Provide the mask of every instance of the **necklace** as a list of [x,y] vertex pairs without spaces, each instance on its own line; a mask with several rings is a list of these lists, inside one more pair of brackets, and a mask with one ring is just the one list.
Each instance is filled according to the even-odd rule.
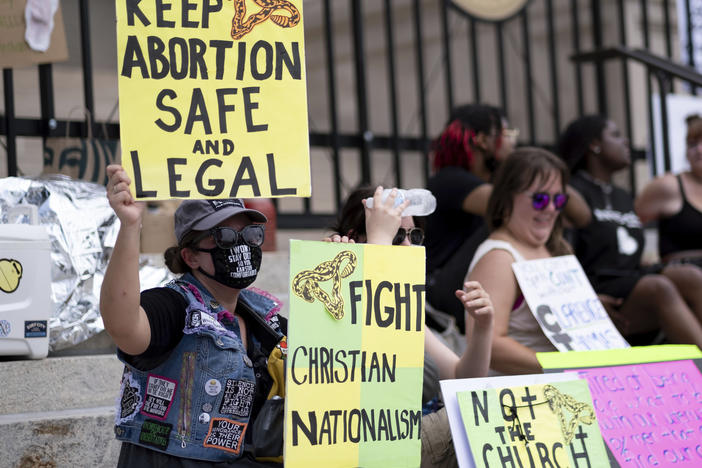
[[578,171],[578,173],[583,178],[599,187],[604,196],[606,209],[612,209],[611,196],[613,189],[613,185],[595,178],[587,172],[583,170]]

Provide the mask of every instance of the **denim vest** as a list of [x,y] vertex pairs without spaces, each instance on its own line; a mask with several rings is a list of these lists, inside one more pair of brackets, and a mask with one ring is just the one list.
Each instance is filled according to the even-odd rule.
[[[151,370],[141,371],[129,365],[119,351],[118,356],[125,364],[117,406],[115,431],[117,439],[179,457],[211,461],[237,460],[244,452],[246,431],[249,427],[253,400],[256,393],[256,380],[252,364],[241,341],[237,321],[225,327],[217,318],[224,310],[192,275],[186,274],[180,279],[171,282],[166,286],[183,294],[188,303],[183,337],[165,362]],[[242,289],[238,301],[252,311],[253,319],[265,325],[266,329],[282,338],[277,326],[277,303],[265,295]]]

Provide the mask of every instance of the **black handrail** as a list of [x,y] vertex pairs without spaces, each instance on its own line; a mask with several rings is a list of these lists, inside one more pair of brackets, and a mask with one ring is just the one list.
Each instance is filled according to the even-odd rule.
[[667,58],[661,57],[651,53],[644,49],[636,49],[620,46],[617,46],[608,48],[576,54],[570,57],[574,62],[587,62],[600,61],[618,58],[625,58],[630,59],[645,65],[653,71],[658,71],[663,72],[668,75],[688,82],[695,85],[702,86],[702,75],[694,68],[676,63]]
[[[671,172],[671,161],[669,143],[668,124],[667,95],[670,91],[672,78],[677,78],[688,83],[694,88],[702,85],[702,75],[695,68],[673,62],[670,58],[658,56],[644,49],[632,49],[625,46],[617,46],[576,54],[570,57],[575,63],[588,62],[593,62],[600,65],[606,60],[615,59],[632,60],[646,66],[648,73],[648,83],[652,74],[658,82],[661,117],[661,128],[664,168],[665,172]],[[649,107],[651,148],[655,148],[653,137],[652,112]],[[654,157],[652,161],[654,174],[656,171],[656,161]],[[649,83],[648,91],[650,98],[651,92]]]

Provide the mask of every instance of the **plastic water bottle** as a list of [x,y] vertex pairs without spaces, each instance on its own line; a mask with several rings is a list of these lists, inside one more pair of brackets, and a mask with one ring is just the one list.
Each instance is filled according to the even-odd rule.
[[[436,207],[436,199],[430,191],[425,189],[397,189],[398,194],[395,199],[394,206],[398,206],[406,199],[410,200],[410,204],[405,209],[402,213],[402,216],[426,216],[432,213]],[[382,200],[385,201],[393,189],[383,189]],[[366,205],[369,209],[373,207],[373,198],[366,198]]]

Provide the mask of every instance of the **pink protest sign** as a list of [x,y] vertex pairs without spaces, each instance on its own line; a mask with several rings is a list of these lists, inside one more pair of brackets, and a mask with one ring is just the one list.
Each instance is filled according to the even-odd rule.
[[575,371],[588,382],[602,436],[621,467],[702,467],[702,374],[692,361],[672,361],[612,367],[581,369]]

